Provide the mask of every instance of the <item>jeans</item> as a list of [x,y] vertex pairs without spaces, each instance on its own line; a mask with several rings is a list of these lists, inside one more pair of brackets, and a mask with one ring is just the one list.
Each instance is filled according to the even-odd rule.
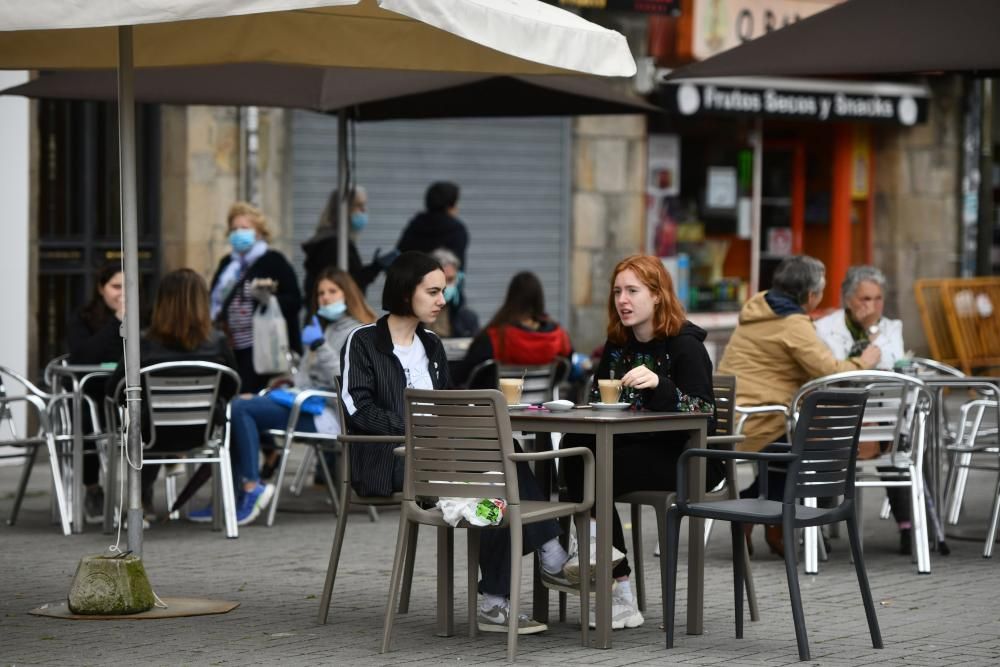
[[[479,564],[482,576],[479,586],[479,593],[508,596],[511,588],[510,567],[511,560],[509,528],[481,529],[480,539]],[[532,552],[550,540],[558,537],[562,533],[557,521],[548,520],[523,526],[523,555]],[[518,488],[520,500],[547,500],[543,495],[536,479],[527,463],[521,462],[516,464],[518,480]],[[515,449],[520,452],[520,447],[515,444]]]
[[[259,482],[259,443],[269,429],[284,429],[287,425],[291,408],[280,405],[266,396],[255,396],[247,399],[236,398],[231,405],[231,452],[234,475],[238,482]],[[314,418],[310,414],[301,411],[296,431],[315,432]]]

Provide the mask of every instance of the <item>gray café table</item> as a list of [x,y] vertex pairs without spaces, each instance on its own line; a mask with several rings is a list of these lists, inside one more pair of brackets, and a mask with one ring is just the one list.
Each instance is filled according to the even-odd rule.
[[[639,412],[628,410],[610,411],[579,407],[569,411],[553,412],[545,410],[510,410],[511,428],[516,431],[554,433],[577,433],[594,435],[596,442],[596,474],[595,497],[597,530],[596,539],[597,554],[596,581],[596,626],[595,645],[600,648],[611,648],[611,592],[612,580],[611,553],[613,494],[612,486],[614,435],[647,432],[685,432],[691,434],[685,448],[705,448],[709,414],[694,413]],[[704,585],[704,520],[689,518],[687,623],[687,634],[703,634],[702,620]],[[705,461],[699,457],[693,457],[688,470],[691,502],[703,500],[705,481]],[[547,616],[547,609],[534,611],[537,615]]]
[[[84,524],[83,479],[83,463],[84,449],[82,415],[83,392],[88,383],[110,376],[116,365],[108,364],[98,365],[52,365],[51,372],[69,382],[72,396],[72,484],[69,490],[72,529],[73,533],[82,533]],[[58,386],[66,386],[60,382]]]

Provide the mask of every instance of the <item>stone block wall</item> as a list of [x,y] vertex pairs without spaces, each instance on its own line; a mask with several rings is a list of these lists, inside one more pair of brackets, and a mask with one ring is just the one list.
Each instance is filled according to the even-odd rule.
[[[185,267],[192,268],[210,279],[221,257],[230,251],[227,239],[226,216],[230,205],[240,197],[240,124],[238,108],[197,106],[185,107],[164,106],[162,113],[161,239],[163,271]],[[261,206],[269,220],[275,248],[287,253],[290,249],[291,219],[287,212],[291,203],[284,201],[286,170],[286,114],[283,110],[261,109],[259,114],[258,183]]]
[[885,271],[889,284],[886,303],[887,315],[902,319],[906,347],[921,356],[929,352],[913,290],[913,281],[920,279],[958,276],[960,223],[958,195],[960,174],[960,148],[962,119],[961,86],[958,77],[936,77],[929,80],[933,92],[927,123],[909,129],[889,128],[872,133],[876,161],[874,171],[874,263]]
[[576,350],[587,353],[604,341],[607,324],[606,308],[611,270],[620,259],[643,249],[645,236],[644,213],[646,170],[646,124],[644,116],[588,116],[576,118],[573,127],[573,211],[570,267],[571,283],[569,331]]

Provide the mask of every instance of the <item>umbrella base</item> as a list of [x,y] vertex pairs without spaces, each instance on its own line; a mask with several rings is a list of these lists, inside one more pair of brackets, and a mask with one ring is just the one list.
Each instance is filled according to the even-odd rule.
[[70,610],[66,601],[47,603],[28,612],[33,615],[70,620],[151,620],[192,616],[223,614],[233,610],[239,606],[238,602],[197,598],[177,597],[166,597],[162,599],[166,608],[155,606],[144,612],[122,615],[113,615],[75,614]]

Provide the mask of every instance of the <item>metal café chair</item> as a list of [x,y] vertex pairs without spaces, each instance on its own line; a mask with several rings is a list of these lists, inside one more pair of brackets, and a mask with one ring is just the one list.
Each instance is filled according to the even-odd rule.
[[[930,527],[927,509],[924,470],[924,454],[927,437],[927,423],[931,413],[932,397],[923,381],[915,377],[889,371],[868,370],[843,372],[815,379],[802,386],[793,399],[790,419],[793,429],[804,401],[813,392],[834,388],[861,387],[870,392],[860,432],[860,442],[879,442],[882,451],[878,457],[860,462],[855,487],[900,487],[909,489],[909,496],[912,507],[912,537],[918,573],[927,574],[931,570],[928,538]],[[822,544],[818,529],[810,526],[804,533],[805,571],[810,574],[818,573],[818,554]],[[815,498],[804,497],[806,505],[815,506]]]
[[[227,538],[238,538],[235,495],[229,446],[230,440],[230,400],[239,393],[240,381],[237,371],[224,365],[203,361],[178,361],[154,364],[140,369],[144,415],[142,466],[178,464],[211,464],[215,491],[213,495],[213,526],[218,529],[221,515]],[[122,425],[122,410],[125,381],[124,377],[119,383],[113,396],[106,401],[107,422],[115,440],[113,450],[118,455],[108,466],[108,495],[117,495],[120,472],[124,472],[125,465],[140,465],[137,461],[127,462],[124,453],[125,440]],[[122,511],[112,503],[106,504],[113,511]],[[114,518],[108,513],[105,518],[106,526]]]
[[[404,499],[401,505],[399,530],[385,618],[382,653],[389,651],[395,617],[395,601],[398,596],[414,531],[421,524],[451,530],[440,510],[427,508],[421,499],[445,496],[470,499],[504,498],[508,506],[500,527],[509,528],[511,548],[510,579],[511,584],[507,639],[507,659],[513,662],[517,649],[522,557],[522,525],[570,516],[575,519],[581,552],[589,553],[590,510],[594,495],[593,453],[584,447],[533,453],[515,453],[506,401],[498,390],[435,391],[407,389],[405,402],[406,418]],[[556,459],[568,456],[584,457],[585,484],[583,501],[579,503],[548,501],[521,501],[518,490],[516,463]],[[469,637],[477,636],[477,586],[480,532],[492,527],[478,527],[463,521],[457,527],[468,530],[468,593]],[[581,630],[583,646],[589,645],[589,561],[583,557],[580,570]],[[450,585],[451,572],[449,567],[444,581],[438,584]],[[451,559],[439,550],[438,558]]]
[[[632,554],[635,570],[637,604],[640,611],[646,612],[646,596],[642,544],[642,505],[649,505],[655,510],[659,549],[657,554],[662,554],[666,547],[666,515],[670,506],[674,504],[676,495],[673,491],[637,491],[616,496],[615,501],[630,504],[631,514]],[[708,447],[715,449],[732,450],[735,445],[743,440],[743,436],[734,434],[735,422],[735,400],[736,379],[733,375],[713,375],[713,387],[716,411],[716,430],[714,435],[707,438]],[[738,499],[736,479],[735,461],[728,459],[725,463],[725,479],[721,486],[706,494],[706,500]],[[744,563],[745,582],[751,620],[759,620],[758,604],[745,541],[742,547]],[[706,521],[705,534],[706,545],[710,536],[711,524]],[[661,581],[661,593],[666,596],[665,581]]]
[[[883,645],[864,563],[855,508],[855,468],[860,429],[868,393],[865,389],[824,389],[811,392],[803,399],[791,441],[782,453],[740,452],[700,449],[686,450],[679,459],[677,502],[668,513],[668,543],[662,568],[664,577],[668,579],[665,618],[667,648],[673,648],[677,560],[680,520],[683,516],[730,521],[733,558],[736,638],[743,636],[743,559],[741,555],[744,523],[762,523],[782,526],[787,537],[796,529],[846,521],[856,571],[873,646],[880,649]],[[745,459],[758,461],[761,493],[758,498],[689,503],[684,472],[687,460],[693,456],[724,460]],[[800,661],[808,661],[810,654],[798,578],[795,541],[786,537],[784,544],[785,567]],[[788,464],[783,498],[780,502],[767,499],[767,467],[772,461]],[[836,499],[843,497],[833,508],[818,508],[800,504],[799,500],[818,497]]]
[[[43,391],[21,375],[5,367],[0,367],[0,438],[5,425],[9,434],[8,438],[0,439],[0,445],[12,447],[19,451],[9,454],[0,454],[1,459],[23,458],[22,471],[7,525],[15,525],[39,447],[45,447],[48,454],[58,518],[64,535],[71,535],[70,507],[62,474],[59,454],[51,420],[51,403],[53,395]],[[18,433],[14,406],[23,405],[33,409],[39,426],[32,435]]]

